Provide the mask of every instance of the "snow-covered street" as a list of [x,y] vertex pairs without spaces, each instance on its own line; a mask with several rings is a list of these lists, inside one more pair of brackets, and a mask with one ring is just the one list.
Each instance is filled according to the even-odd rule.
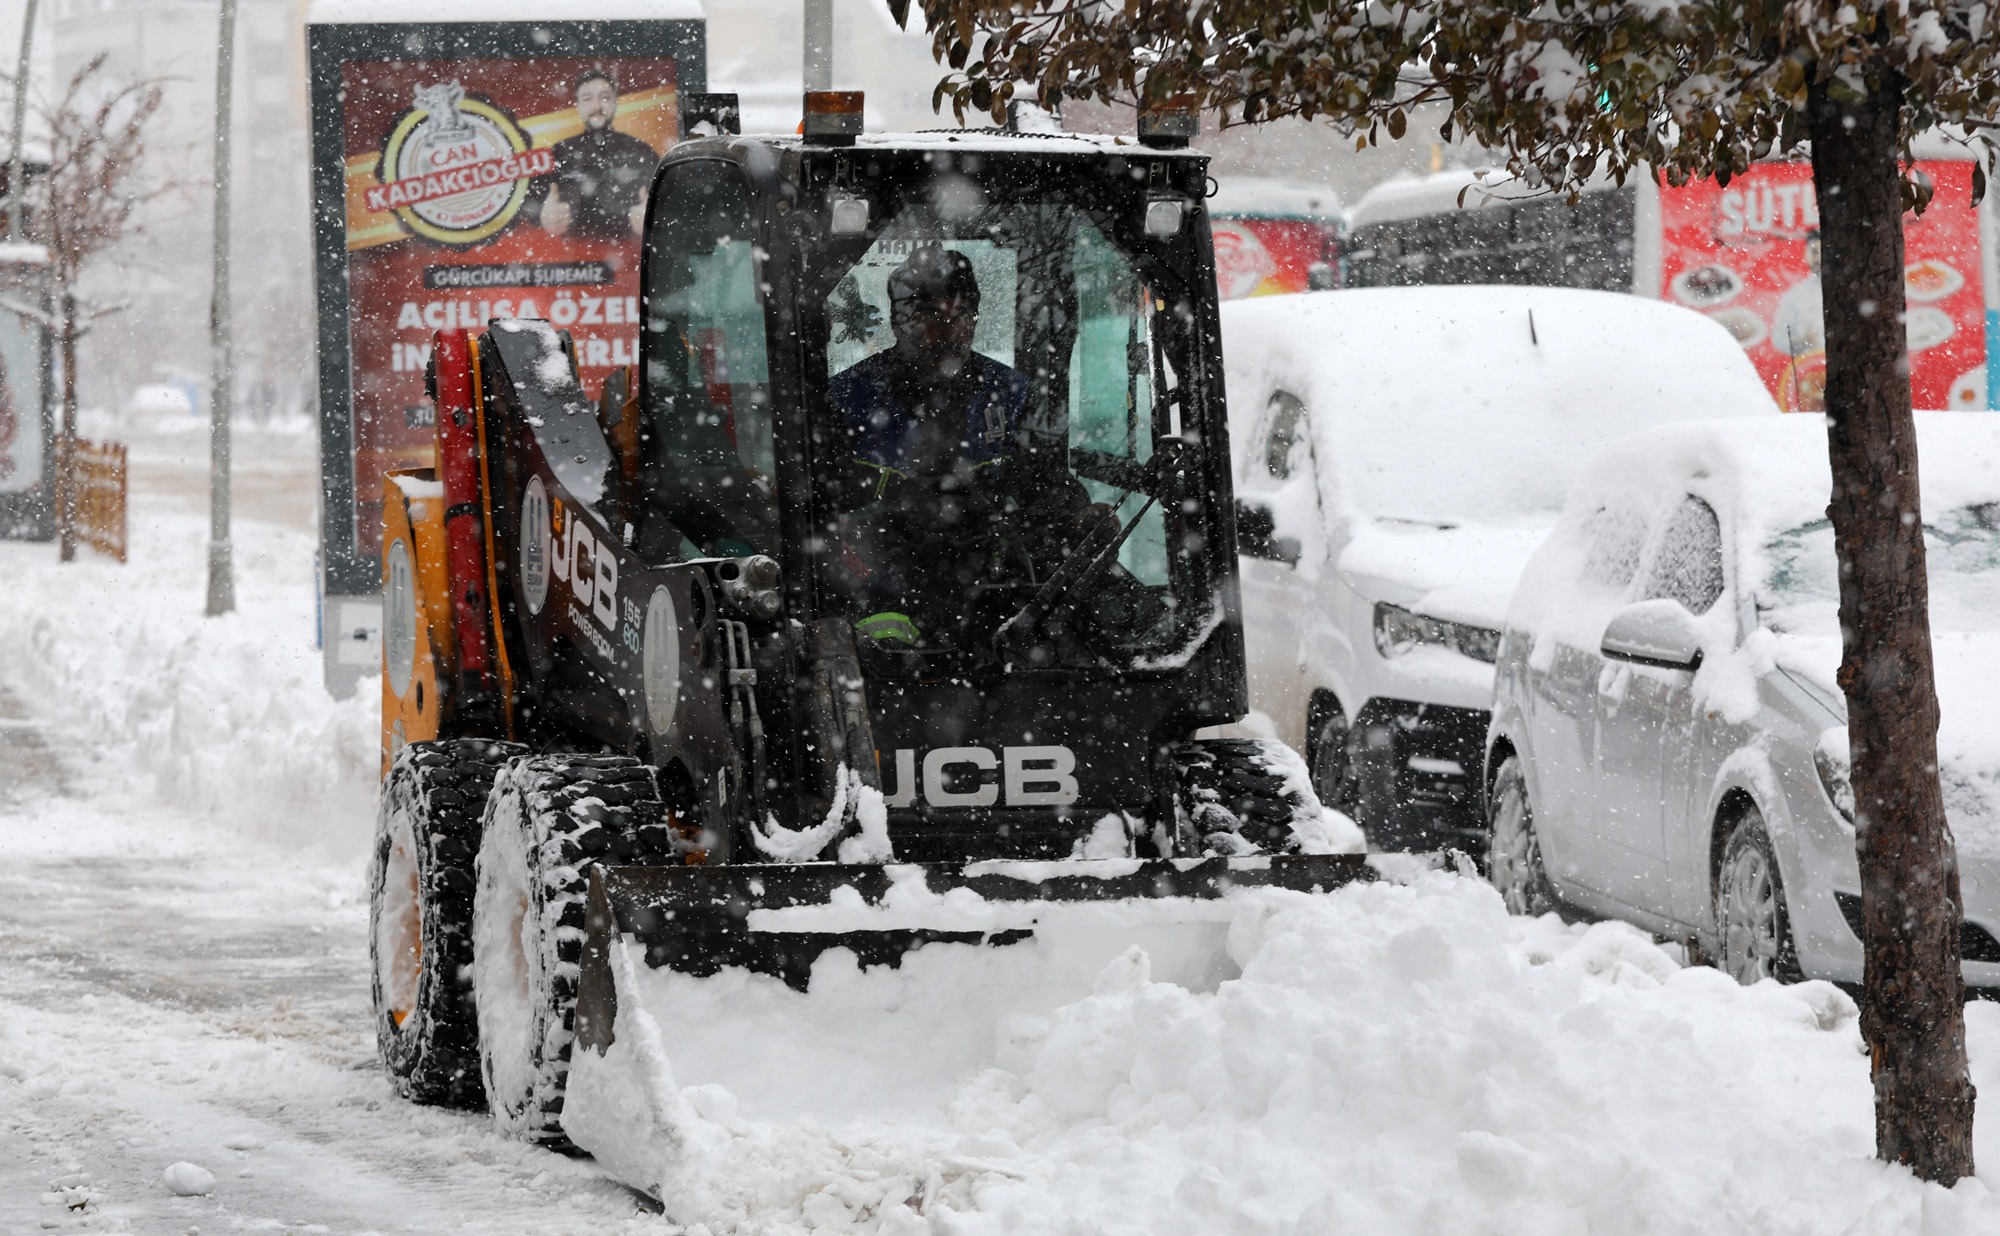
[[[1006,1031],[994,1065],[960,1079],[942,1110],[756,1124],[708,1089],[692,1100],[719,1131],[711,1231],[1344,1233],[1963,1233],[2000,1231],[2000,1200],[1980,1177],[1943,1191],[1873,1161],[1867,1071],[1850,1000],[1825,983],[1741,989],[1712,969],[1686,969],[1631,927],[1509,919],[1483,883],[1407,867],[1395,878],[1320,899],[1273,893],[1244,900],[1229,942],[1238,977],[1206,992],[1149,980],[1143,963],[1112,966],[1089,996]],[[414,1107],[397,1100],[376,1058],[369,1005],[363,853],[373,817],[375,701],[328,701],[311,644],[311,436],[244,430],[238,614],[201,619],[203,441],[197,434],[135,438],[131,564],[56,565],[51,546],[2,544],[0,549],[0,1231],[621,1233],[679,1230],[593,1165],[505,1140],[484,1116]],[[2000,1096],[2000,1006],[1969,1009],[1974,1080]],[[739,1050],[776,1052],[810,1027],[811,997],[797,997],[801,1022],[762,1026]],[[176,1196],[167,1169],[185,1161],[215,1178],[207,1194]],[[1989,1173],[2000,1165],[2000,1118],[1982,1112],[1978,1152]]]
[[[395,1098],[378,1067],[368,1010],[366,906],[359,856],[369,825],[367,795],[325,793],[361,774],[374,740],[364,707],[338,707],[318,693],[310,623],[311,437],[248,432],[239,473],[242,613],[209,641],[188,638],[199,629],[206,439],[199,433],[159,435],[134,451],[133,563],[123,569],[84,552],[63,585],[51,546],[4,546],[9,591],[0,690],[0,1096],[0,1230],[475,1232],[658,1230],[643,1203],[590,1166],[494,1137],[485,1118],[408,1107]],[[327,739],[250,797],[232,803],[231,780],[259,761],[225,738],[209,764],[187,758],[216,726],[258,726],[280,713],[304,728],[271,733],[279,747],[302,732]],[[217,1178],[209,1196],[175,1197],[161,1173],[185,1160]],[[246,677],[211,696],[196,683],[212,658],[240,665]],[[217,713],[262,702],[274,712],[232,720]],[[248,635],[283,647],[228,646]],[[143,668],[116,655],[158,658]],[[119,649],[92,646],[114,632]]]

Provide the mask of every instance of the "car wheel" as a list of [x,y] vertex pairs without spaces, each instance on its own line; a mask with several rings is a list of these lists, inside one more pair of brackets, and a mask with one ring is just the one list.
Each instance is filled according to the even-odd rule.
[[1351,811],[1353,789],[1348,750],[1351,729],[1349,721],[1339,704],[1327,699],[1312,737],[1311,779],[1313,788],[1322,804],[1344,812]]
[[1787,983],[1801,978],[1775,854],[1759,812],[1749,807],[1737,821],[1725,851],[1715,886],[1715,911],[1722,969],[1745,986],[1770,977]]
[[1487,874],[1511,914],[1537,916],[1556,908],[1554,896],[1549,886],[1518,757],[1510,756],[1500,764],[1489,800],[1487,860]]

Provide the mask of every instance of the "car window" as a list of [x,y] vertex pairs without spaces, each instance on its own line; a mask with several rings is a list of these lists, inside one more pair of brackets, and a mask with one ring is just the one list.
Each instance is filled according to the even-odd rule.
[[1271,477],[1286,480],[1292,473],[1294,455],[1300,444],[1301,431],[1307,426],[1305,405],[1295,396],[1281,390],[1272,396],[1270,425],[1265,444],[1265,466]]
[[1648,530],[1644,517],[1629,507],[1604,506],[1593,513],[1588,522],[1589,542],[1582,571],[1587,582],[1608,588],[1622,590],[1631,583],[1638,570]]
[[1719,521],[1712,507],[1700,498],[1690,496],[1683,500],[1666,525],[1647,577],[1645,597],[1676,599],[1693,614],[1702,614],[1712,607],[1723,591],[1724,581]]

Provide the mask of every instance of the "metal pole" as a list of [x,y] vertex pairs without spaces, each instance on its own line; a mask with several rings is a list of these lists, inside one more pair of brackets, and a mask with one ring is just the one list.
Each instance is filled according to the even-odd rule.
[[804,60],[803,69],[805,89],[809,91],[826,91],[832,89],[832,59],[833,25],[832,0],[804,0]]
[[11,132],[11,150],[7,185],[8,197],[8,237],[10,244],[22,241],[22,223],[25,173],[23,148],[31,63],[31,53],[39,0],[26,0],[14,93]]
[[208,556],[207,616],[215,616],[234,610],[230,531],[230,427],[232,367],[230,297],[230,213],[232,97],[236,0],[220,0],[214,151],[214,234],[211,327],[211,531]]

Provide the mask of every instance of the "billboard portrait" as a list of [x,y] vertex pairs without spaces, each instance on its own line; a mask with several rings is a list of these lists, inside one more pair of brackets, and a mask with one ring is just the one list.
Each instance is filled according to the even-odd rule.
[[324,511],[322,552],[328,593],[372,593],[378,588],[382,486],[387,471],[433,464],[435,412],[424,392],[424,375],[434,332],[483,330],[492,318],[543,318],[572,333],[585,390],[594,396],[613,369],[637,363],[640,233],[647,190],[660,157],[679,136],[679,92],[703,85],[701,22],[680,20],[312,27],[316,205],[319,211]]
[[[1825,352],[1817,207],[1810,166],[1803,163],[1757,163],[1723,187],[1711,179],[1661,189],[1661,296],[1714,317],[1734,334],[1785,411],[1824,412]],[[1971,203],[1971,163],[1926,159],[1916,165],[1936,186],[1935,198],[1923,215],[1904,215],[1908,343],[1913,404],[1920,409],[1984,410],[1992,406],[1987,380],[1988,366],[1979,212]]]

